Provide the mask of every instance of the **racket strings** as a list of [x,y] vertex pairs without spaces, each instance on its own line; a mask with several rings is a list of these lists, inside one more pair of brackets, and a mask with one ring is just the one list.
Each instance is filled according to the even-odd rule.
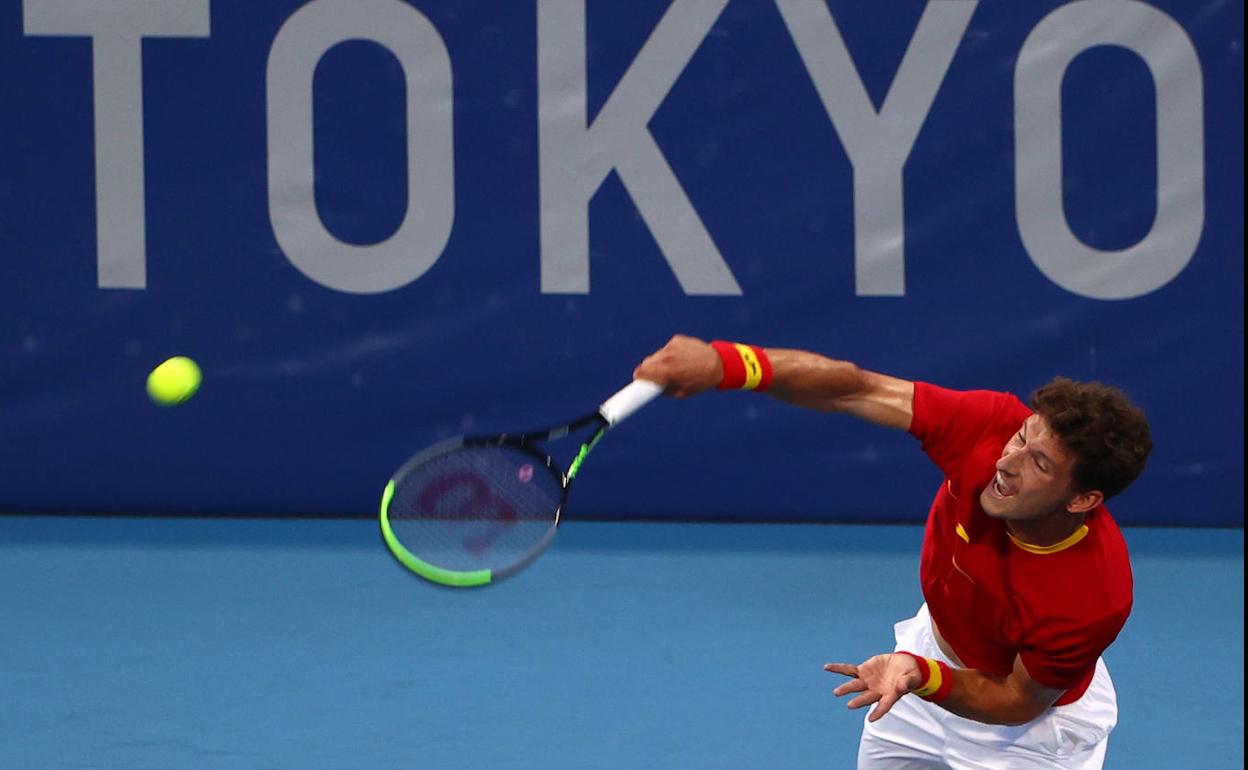
[[456,571],[499,570],[517,562],[539,546],[554,526],[562,497],[562,485],[559,476],[532,454],[506,445],[467,445],[426,460],[397,479],[389,510],[390,525],[397,539],[415,556],[435,566]]

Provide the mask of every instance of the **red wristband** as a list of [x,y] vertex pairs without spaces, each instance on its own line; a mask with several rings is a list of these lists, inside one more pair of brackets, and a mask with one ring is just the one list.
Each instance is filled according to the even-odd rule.
[[914,659],[919,667],[921,677],[920,683],[910,691],[921,698],[930,702],[937,703],[947,698],[952,689],[953,683],[951,671],[947,664],[937,660],[923,657],[907,651],[899,651],[900,654],[908,655]]
[[710,343],[720,357],[723,367],[723,377],[717,388],[722,390],[739,389],[765,391],[772,382],[772,369],[769,359],[761,347],[717,340]]

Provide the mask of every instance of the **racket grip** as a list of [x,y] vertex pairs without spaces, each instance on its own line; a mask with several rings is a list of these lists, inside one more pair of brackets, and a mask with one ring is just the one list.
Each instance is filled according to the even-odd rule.
[[664,387],[654,382],[639,379],[634,381],[620,390],[604,402],[598,410],[609,426],[613,426],[630,416],[655,398],[663,392]]

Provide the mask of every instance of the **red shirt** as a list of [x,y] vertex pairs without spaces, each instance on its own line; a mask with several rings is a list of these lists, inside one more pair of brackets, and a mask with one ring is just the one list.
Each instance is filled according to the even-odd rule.
[[927,522],[920,569],[922,589],[932,617],[943,638],[966,667],[1008,676],[1016,656],[1020,656],[1030,676],[1045,687],[1067,690],[1054,705],[1072,703],[1084,693],[1094,674],[1096,661],[1121,630],[1132,607],[1132,577],[1126,545],[1118,527],[1103,504],[1088,514],[1081,529],[1054,547],[1036,548],[1011,538],[1003,521],[989,517],[979,505],[979,495],[992,479],[1003,448],[1032,411],[1010,394],[985,391],[955,391],[915,382],[913,423],[909,431],[947,478],[932,504]]

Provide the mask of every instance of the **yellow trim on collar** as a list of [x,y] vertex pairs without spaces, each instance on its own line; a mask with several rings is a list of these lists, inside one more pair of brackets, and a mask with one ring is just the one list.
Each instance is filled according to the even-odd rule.
[[1054,553],[1070,548],[1082,541],[1089,533],[1089,527],[1085,524],[1068,537],[1057,543],[1047,546],[1038,546],[1026,543],[1020,540],[1007,530],[1007,535],[1013,544],[1028,552],[1042,555]]
[[957,535],[967,543],[969,544],[969,537],[962,525],[963,524],[958,523],[955,530]]

